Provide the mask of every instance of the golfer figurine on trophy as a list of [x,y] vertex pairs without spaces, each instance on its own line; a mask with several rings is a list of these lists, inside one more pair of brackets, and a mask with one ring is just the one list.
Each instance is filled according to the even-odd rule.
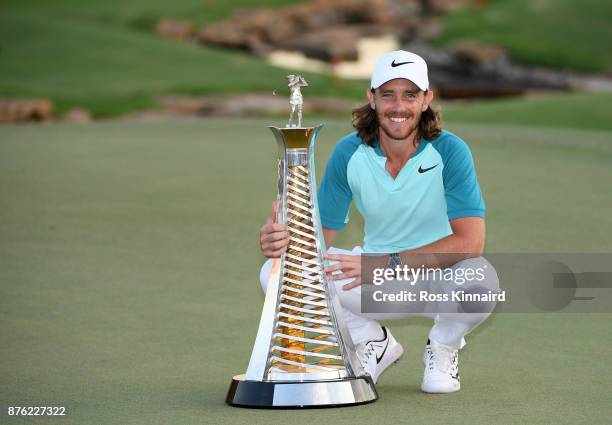
[[[305,87],[309,85],[304,78],[300,75],[294,75],[292,74],[287,76],[288,82],[288,86],[290,90],[290,98],[289,102],[291,107],[289,123],[285,126],[289,128],[301,127],[302,116],[303,106],[303,97],[301,93],[301,87]],[[297,126],[294,122],[294,118],[296,110],[298,114],[298,121]]]
[[[316,193],[314,146],[316,138],[323,125],[302,128],[302,114],[303,98],[300,89],[309,85],[301,75],[288,75],[291,109],[289,122],[285,128],[269,127],[275,136],[279,148],[278,204],[276,221],[287,225],[290,241],[287,250],[279,259],[275,259],[267,288],[263,309],[255,342],[246,374],[234,376],[225,401],[232,406],[282,408],[340,406],[366,403],[377,400],[377,394],[372,380],[363,370],[357,358],[351,338],[339,314],[341,308],[333,285],[328,283],[324,269],[325,244],[321,228]],[[297,111],[297,124],[293,121]]]

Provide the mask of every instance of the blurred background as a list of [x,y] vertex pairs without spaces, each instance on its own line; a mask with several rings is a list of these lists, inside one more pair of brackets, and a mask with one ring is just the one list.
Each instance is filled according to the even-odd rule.
[[385,50],[401,48],[417,52],[427,60],[438,99],[449,101],[444,117],[452,121],[526,124],[530,125],[609,129],[612,124],[612,56],[610,52],[612,3],[598,0],[240,0],[227,1],[215,0],[109,0],[102,2],[67,0],[2,0],[0,8],[0,122],[14,122],[52,120],[83,121],[121,117],[144,119],[179,116],[264,115],[284,113],[287,109],[284,76],[290,72],[303,72],[312,85],[306,90],[306,111],[343,116],[362,100],[373,62]]

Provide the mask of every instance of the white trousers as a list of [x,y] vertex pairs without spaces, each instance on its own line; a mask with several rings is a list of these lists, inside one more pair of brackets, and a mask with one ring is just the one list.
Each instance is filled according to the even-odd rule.
[[[405,305],[401,313],[361,313],[361,286],[346,290],[342,289],[343,285],[349,283],[354,279],[345,279],[333,281],[339,298],[342,309],[341,315],[348,329],[354,344],[362,344],[368,341],[382,337],[383,333],[377,320],[402,319],[412,317],[427,317],[434,320],[434,324],[429,334],[429,340],[458,349],[462,348],[465,344],[464,337],[490,316],[495,304],[476,304],[476,309],[469,313],[462,312],[459,303],[445,302],[443,306],[434,301],[420,303],[416,302]],[[467,292],[499,292],[499,282],[497,274],[493,266],[483,257],[465,259],[450,267],[451,269],[468,268],[484,270],[484,278],[476,284],[464,284],[462,288]],[[263,266],[260,273],[260,281],[265,294],[272,263],[269,259]],[[346,254],[359,255],[363,252],[360,247],[356,247],[351,251],[343,250],[332,247],[326,251],[331,254]],[[418,285],[431,287],[439,282],[431,281],[425,282],[418,282]]]

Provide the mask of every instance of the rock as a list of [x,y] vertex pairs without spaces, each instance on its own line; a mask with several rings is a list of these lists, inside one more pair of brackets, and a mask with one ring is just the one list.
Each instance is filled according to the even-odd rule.
[[244,49],[260,54],[266,54],[273,50],[291,49],[300,51],[310,57],[322,59],[328,61],[354,59],[356,44],[360,37],[377,35],[383,32],[414,32],[419,23],[420,5],[419,0],[316,0],[306,3],[302,3],[281,9],[259,9],[252,11],[243,10],[237,11],[228,19],[206,25],[198,33],[197,38],[199,42]]
[[581,75],[573,74],[568,77],[569,84],[571,89],[576,90],[599,93],[603,92],[612,93],[612,76],[590,75]]
[[372,25],[368,26],[354,26],[331,28],[318,31],[312,31],[298,36],[289,40],[279,43],[278,47],[283,50],[296,50],[302,52],[308,57],[325,61],[330,63],[340,61],[357,61],[357,46],[356,42],[359,38],[366,37],[377,36],[381,34],[381,30],[377,27]]
[[91,112],[85,109],[81,108],[72,108],[66,112],[62,115],[61,120],[65,122],[78,123],[87,123],[91,122],[93,117]]
[[184,41],[189,40],[194,36],[195,32],[195,26],[191,23],[186,21],[178,20],[168,18],[164,18],[159,21],[156,27],[156,32],[160,35],[165,37]]
[[197,40],[201,43],[206,43],[215,44],[227,47],[246,49],[258,53],[268,50],[270,44],[277,40],[285,39],[291,36],[293,31],[291,22],[280,18],[272,11],[265,9],[250,12],[248,15],[244,12],[238,12],[232,17],[223,21],[210,23],[202,28],[197,35]]
[[192,117],[171,112],[167,112],[163,111],[159,112],[151,111],[145,111],[141,112],[133,112],[125,115],[120,118],[122,121],[133,122],[153,122],[174,120],[190,118]]
[[11,123],[15,123],[35,121],[45,121],[53,119],[53,106],[51,101],[47,99],[30,99],[4,98],[0,100],[0,122]]
[[[289,114],[289,101],[288,96],[279,96],[256,94],[249,95],[194,97],[164,97],[158,100],[166,114],[174,114],[180,116],[238,116],[280,114]],[[353,106],[351,102],[337,99],[307,97],[304,101],[304,112],[313,112],[342,111],[349,113]]]
[[173,96],[163,97],[158,101],[165,111],[185,115],[196,114],[206,110],[209,106],[210,102],[209,98],[203,97]]
[[289,110],[289,97],[265,95],[245,95],[243,96],[235,96],[213,99],[211,100],[218,109],[209,115],[239,116],[269,114],[279,114]]
[[[234,23],[222,22],[218,22],[207,25],[198,32],[196,38],[198,42],[205,44],[213,44],[225,47],[248,49],[249,45],[246,40],[250,33],[239,27]],[[254,34],[252,37],[257,38]]]
[[[413,25],[410,29],[414,28],[414,35],[411,39],[420,40],[430,40],[442,34],[444,27],[442,21],[436,17],[424,17],[419,19],[419,23]],[[406,28],[405,26],[403,34],[407,33],[406,32]],[[406,39],[403,37],[400,38],[404,41]]]
[[[472,0],[421,0],[423,11],[427,14],[439,14],[457,10],[462,9],[467,7],[471,5]],[[478,1],[479,5],[484,2],[482,0]]]
[[450,51],[459,59],[471,63],[479,65],[489,65],[501,62],[508,62],[508,57],[504,48],[494,45],[488,44],[475,40],[464,40],[450,45]]
[[413,51],[423,57],[428,65],[431,85],[436,90],[439,97],[448,98],[483,98],[518,95],[533,90],[564,90],[571,87],[569,77],[562,72],[526,67],[512,64],[503,50],[495,46],[486,45],[479,43],[470,42],[458,45],[451,49],[444,49],[434,48],[424,43],[414,43],[403,46],[405,49]]
[[304,72],[327,73],[334,73],[336,66],[316,59],[306,57],[302,52],[280,50],[276,50],[266,55],[265,58],[268,63],[275,66],[293,71],[297,69]]

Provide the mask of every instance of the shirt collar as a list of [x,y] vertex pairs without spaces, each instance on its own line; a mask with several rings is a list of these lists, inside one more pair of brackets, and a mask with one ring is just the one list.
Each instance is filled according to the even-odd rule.
[[[373,141],[374,146],[373,147],[373,148],[377,155],[381,157],[385,157],[384,153],[382,151],[381,146],[379,142],[378,136],[376,136]],[[412,157],[413,157],[419,154],[425,147],[428,142],[427,140],[422,137],[420,139],[419,145],[417,149],[413,154]]]

